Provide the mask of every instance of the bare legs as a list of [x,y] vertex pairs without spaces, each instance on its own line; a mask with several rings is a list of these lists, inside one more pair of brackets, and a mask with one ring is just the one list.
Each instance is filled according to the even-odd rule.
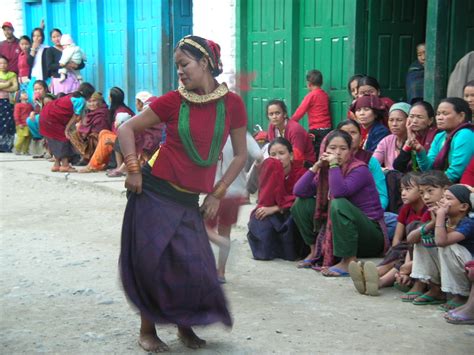
[[230,238],[231,226],[219,225],[217,231],[213,228],[206,226],[206,228],[210,241],[215,244],[219,247],[219,253],[217,265],[217,271],[218,277],[221,282],[225,282],[225,270],[226,264],[230,251]]

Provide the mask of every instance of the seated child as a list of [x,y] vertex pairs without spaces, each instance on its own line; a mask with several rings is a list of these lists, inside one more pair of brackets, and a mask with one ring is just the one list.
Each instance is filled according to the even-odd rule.
[[469,218],[468,214],[472,210],[472,206],[470,198],[470,189],[463,185],[457,184],[451,186],[445,191],[444,196],[434,211],[436,218],[434,222],[434,239],[435,243],[438,247],[438,251],[441,279],[441,288],[443,292],[450,293],[453,297],[446,303],[439,307],[444,310],[448,310],[456,308],[465,304],[469,295],[471,285],[464,271],[464,264],[471,260],[474,255],[474,219]]
[[29,154],[29,147],[31,136],[26,121],[30,114],[33,110],[33,106],[29,102],[28,94],[23,90],[20,95],[20,103],[15,104],[14,109],[14,116],[16,127],[17,141],[15,147],[16,154]]
[[306,74],[307,87],[309,91],[291,118],[293,120],[297,122],[306,114],[308,115],[309,133],[314,136],[314,151],[317,159],[319,155],[320,146],[323,139],[331,130],[331,118],[329,108],[329,96],[321,87],[323,83],[323,78],[322,73],[318,70],[311,70]]
[[[414,305],[443,304],[440,308],[444,310],[455,308],[465,303],[470,289],[470,284],[464,272],[464,264],[472,259],[472,253],[474,253],[474,221],[467,216],[471,209],[470,190],[464,185],[453,185],[443,191],[443,197],[438,203],[428,204],[432,219],[423,224],[421,228],[411,233],[408,240],[415,243],[414,250],[412,277],[430,283],[430,290],[413,301]],[[445,292],[454,295],[450,301],[446,302]],[[424,188],[425,194],[430,194],[429,188]]]
[[60,75],[60,82],[62,82],[66,79],[66,75],[69,70],[74,73],[74,74],[79,81],[82,82],[82,77],[79,70],[68,69],[67,70],[66,66],[70,61],[78,65],[87,60],[80,47],[75,44],[71,36],[67,34],[63,34],[61,38],[61,42],[60,42],[63,47],[61,58],[58,64],[62,67],[57,71]]
[[409,246],[406,241],[406,237],[407,233],[416,227],[427,209],[422,200],[418,187],[418,180],[419,176],[415,173],[408,173],[401,178],[401,192],[402,200],[404,204],[400,210],[391,249],[387,253],[383,261],[376,267],[373,262],[351,262],[349,266],[349,272],[355,287],[362,294],[366,293],[372,296],[377,296],[379,293],[379,288],[393,286],[395,279],[395,275],[399,272],[400,268],[405,261]]

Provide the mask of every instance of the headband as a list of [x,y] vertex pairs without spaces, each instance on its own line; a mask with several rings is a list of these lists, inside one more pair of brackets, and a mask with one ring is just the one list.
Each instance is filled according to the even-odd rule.
[[214,69],[215,67],[214,61],[210,58],[210,56],[208,52],[205,48],[195,41],[189,38],[185,37],[183,38],[182,38],[178,44],[178,47],[182,47],[184,44],[188,44],[194,47],[200,51],[201,53],[207,57],[209,61],[212,68]]

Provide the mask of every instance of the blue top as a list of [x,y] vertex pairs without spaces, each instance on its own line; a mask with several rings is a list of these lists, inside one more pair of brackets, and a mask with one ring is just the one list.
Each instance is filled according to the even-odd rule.
[[373,177],[377,190],[379,194],[380,202],[382,206],[383,210],[386,210],[389,202],[388,196],[388,192],[387,187],[385,175],[378,160],[373,157],[371,157],[368,164],[368,167]]
[[[474,154],[474,131],[466,128],[458,131],[454,136],[452,140],[448,156],[448,163],[449,165],[445,173],[451,182],[458,182],[465,170]],[[417,153],[417,163],[422,171],[426,171],[432,169],[433,164],[437,156],[442,149],[446,138],[446,132],[442,131],[436,135],[431,145],[428,154],[423,150]]]
[[81,115],[85,107],[86,103],[85,99],[82,97],[72,97],[71,95],[71,101],[73,105],[73,108],[74,114],[79,115]]
[[458,225],[455,231],[461,233],[466,238],[461,241],[457,244],[464,246],[474,257],[474,219],[468,217],[464,217],[458,224]]
[[365,143],[363,149],[364,149],[370,152],[374,152],[376,150],[377,146],[382,139],[390,134],[390,132],[387,127],[385,127],[382,123],[377,121],[373,125],[370,129]]

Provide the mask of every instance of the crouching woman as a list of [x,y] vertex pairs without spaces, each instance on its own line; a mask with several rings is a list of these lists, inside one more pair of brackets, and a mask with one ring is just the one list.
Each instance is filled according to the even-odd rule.
[[270,260],[276,258],[288,260],[296,260],[296,254],[293,233],[296,229],[293,225],[289,210],[295,199],[293,192],[294,185],[306,170],[303,166],[303,161],[293,160],[293,149],[289,141],[282,137],[278,137],[269,144],[268,152],[270,157],[262,162],[259,178],[259,187],[258,204],[256,208],[251,214],[248,226],[249,231],[247,236],[251,249],[254,258],[260,260]]
[[388,245],[383,218],[383,211],[373,177],[366,163],[355,158],[351,149],[352,139],[347,132],[340,130],[335,130],[327,136],[324,152],[313,166],[297,183],[294,190],[296,196],[301,197],[291,210],[299,229],[304,229],[302,223],[313,223],[312,215],[307,217],[307,221],[303,221],[298,210],[305,207],[304,200],[316,194],[316,205],[314,215],[314,222],[320,226],[325,224],[325,228],[319,233],[315,242],[316,248],[322,248],[318,253],[324,259],[323,265],[331,266],[337,257],[339,261],[335,266],[322,268],[323,276],[347,276],[349,263],[359,257],[379,257]]

